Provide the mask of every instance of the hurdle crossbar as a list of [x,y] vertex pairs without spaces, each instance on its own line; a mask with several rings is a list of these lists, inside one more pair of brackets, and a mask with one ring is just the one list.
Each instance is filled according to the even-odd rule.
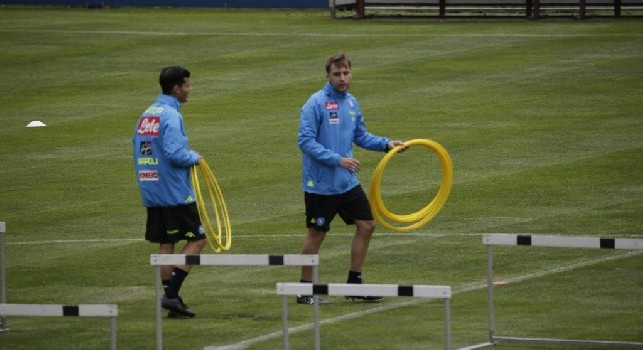
[[199,265],[222,266],[261,266],[278,265],[288,266],[316,266],[319,264],[318,255],[303,255],[293,254],[277,255],[255,254],[239,254],[217,255],[209,254],[195,255],[173,254],[151,254],[151,265]]
[[24,316],[31,317],[66,316],[89,317],[108,317],[111,319],[110,324],[110,345],[112,350],[116,350],[116,318],[118,315],[118,305],[106,304],[65,305],[47,304],[10,304],[2,303],[0,306],[0,315],[5,316]]
[[534,343],[554,345],[572,345],[591,346],[595,345],[615,347],[631,347],[643,349],[643,343],[639,342],[592,340],[560,339],[542,338],[511,337],[495,336],[494,303],[493,268],[493,251],[492,246],[496,245],[511,246],[532,246],[566,248],[614,249],[637,250],[643,250],[643,239],[607,238],[580,236],[565,236],[491,233],[483,235],[482,242],[487,248],[487,275],[488,307],[488,328],[489,342],[479,344],[460,349],[476,349],[494,345],[498,343]]
[[[150,259],[151,265],[156,266],[156,349],[159,350],[163,349],[162,335],[161,294],[161,266],[192,265],[227,266],[311,266],[313,271],[313,279],[315,283],[318,278],[319,255],[315,254],[285,254],[281,255],[259,254],[226,254],[222,255],[206,254],[193,255],[185,254],[151,254]],[[315,307],[318,307],[317,297],[315,297]]]
[[493,245],[508,245],[512,246],[519,245],[549,247],[574,248],[620,249],[635,250],[643,249],[643,239],[605,238],[594,237],[564,236],[532,235],[520,234],[485,234],[483,237],[483,243],[488,246]]
[[[286,297],[289,295],[330,295],[349,296],[353,295],[366,296],[386,296],[391,297],[402,296],[444,299],[445,311],[444,309],[445,321],[445,347],[447,350],[451,349],[450,312],[450,300],[452,295],[451,286],[408,285],[408,286],[393,284],[328,284],[294,283],[276,283],[276,295],[281,295],[282,313],[282,328],[284,349],[288,350],[289,346],[288,341],[287,301]],[[315,349],[319,350],[321,346],[319,326],[319,308],[314,309]]]

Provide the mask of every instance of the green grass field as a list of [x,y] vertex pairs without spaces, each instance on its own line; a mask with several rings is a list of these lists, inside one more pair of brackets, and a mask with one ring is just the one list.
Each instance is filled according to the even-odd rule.
[[[324,82],[325,57],[342,49],[354,59],[353,94],[359,98],[370,132],[399,139],[427,138],[441,143],[453,158],[455,173],[452,193],[439,216],[418,232],[403,235],[378,228],[364,269],[366,283],[432,284],[453,286],[452,331],[454,348],[487,341],[485,248],[481,242],[481,233],[496,232],[642,238],[643,223],[643,22],[637,19],[466,20],[331,20],[326,11],[290,11],[131,9],[89,10],[85,9],[0,7],[0,221],[6,222],[7,299],[9,303],[118,304],[118,348],[123,349],[153,349],[155,345],[154,272],[148,260],[157,247],[142,240],[145,218],[133,172],[131,137],[138,115],[157,97],[160,67],[181,63],[192,71],[193,93],[182,109],[192,147],[205,156],[219,181],[230,212],[233,234],[232,253],[297,254],[304,236],[303,197],[300,188],[300,153],[295,141],[300,107]],[[495,276],[511,283],[496,289],[496,329],[498,335],[643,342],[643,257],[637,252],[551,248],[496,247]],[[165,349],[200,349],[210,346],[256,349],[280,349],[280,300],[275,294],[275,282],[298,282],[298,267],[196,267],[184,285],[182,296],[198,314],[195,320],[164,321]],[[331,296],[332,305],[322,308],[321,346],[325,349],[443,349],[442,302],[390,297],[375,306],[350,302]],[[0,333],[1,349],[106,349],[109,344],[107,319],[9,317],[9,332]],[[390,161],[381,184],[386,205],[397,214],[417,210],[431,199],[439,182],[439,163],[432,153],[418,146]],[[345,282],[352,230],[337,219],[322,249],[320,278],[323,283]],[[312,308],[297,305],[290,299],[291,349],[312,349]],[[382,154],[356,150],[363,167],[360,177],[365,189]],[[497,349],[540,349],[544,346],[502,344]],[[31,120],[41,120],[47,128],[25,128]],[[582,349],[578,347],[549,346],[545,349]]]

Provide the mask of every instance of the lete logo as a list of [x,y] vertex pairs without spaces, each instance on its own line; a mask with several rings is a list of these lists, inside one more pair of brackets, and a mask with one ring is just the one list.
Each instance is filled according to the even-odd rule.
[[138,135],[158,136],[159,132],[160,124],[160,117],[156,116],[149,116],[145,117],[141,117],[139,121],[137,132]]
[[328,110],[337,110],[339,107],[337,102],[333,101],[325,101],[325,109]]

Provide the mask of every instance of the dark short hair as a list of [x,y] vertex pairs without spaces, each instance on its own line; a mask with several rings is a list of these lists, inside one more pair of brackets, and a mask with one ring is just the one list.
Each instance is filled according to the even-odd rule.
[[160,84],[163,94],[170,95],[172,92],[173,87],[177,85],[180,86],[185,82],[185,79],[190,77],[190,72],[186,69],[180,66],[170,66],[162,69],[159,79]]
[[328,58],[325,68],[327,73],[330,73],[330,69],[332,65],[335,65],[339,67],[345,66],[349,68],[351,68],[351,60],[344,53],[340,52]]

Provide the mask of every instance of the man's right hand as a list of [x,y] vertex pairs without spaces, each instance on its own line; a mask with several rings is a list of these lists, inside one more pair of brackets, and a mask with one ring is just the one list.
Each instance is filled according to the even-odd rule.
[[340,166],[352,172],[356,173],[360,171],[361,170],[361,166],[360,162],[356,159],[352,158],[341,158],[340,161]]

